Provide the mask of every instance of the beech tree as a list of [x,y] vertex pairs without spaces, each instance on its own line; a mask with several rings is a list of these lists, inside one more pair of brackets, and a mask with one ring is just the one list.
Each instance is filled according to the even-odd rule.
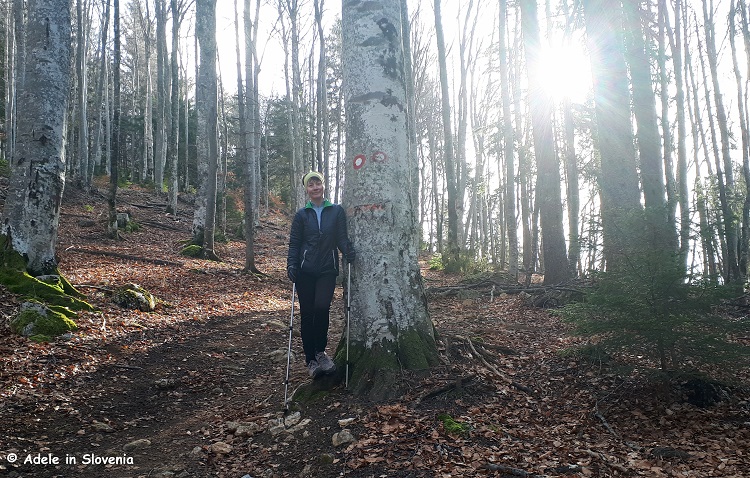
[[[355,0],[344,0],[342,11],[344,93],[346,108],[346,160],[343,204],[347,210],[350,236],[357,251],[357,259],[352,269],[350,351],[350,387],[356,392],[376,399],[389,396],[396,392],[394,385],[399,369],[425,369],[437,363],[438,358],[432,323],[428,314],[418,264],[417,199],[414,195],[409,173],[413,159],[409,155],[406,94],[401,18],[406,15],[399,0],[363,3]],[[345,343],[341,340],[336,359],[343,364]]]
[[599,185],[601,189],[604,254],[608,270],[616,270],[624,265],[628,255],[634,251],[635,239],[632,228],[637,220],[635,216],[641,209],[630,113],[630,101],[627,70],[624,53],[623,25],[624,21],[622,7],[619,1],[614,3],[604,0],[583,0],[587,38],[593,78],[597,138],[601,161],[601,172],[599,176]]
[[65,178],[65,145],[66,123],[71,75],[71,0],[40,0],[28,3],[25,37],[26,54],[23,66],[24,82],[17,92],[16,142],[13,151],[10,186],[3,210],[1,243],[8,241],[13,250],[27,258],[27,270],[33,276],[57,273],[57,261],[55,257],[59,217]]
[[460,206],[459,194],[456,173],[455,151],[451,126],[451,112],[444,37],[443,33],[441,13],[441,0],[434,0],[435,27],[440,77],[442,115],[444,140],[444,146],[443,151],[445,167],[445,178],[447,185],[447,202],[448,234],[444,257],[447,264],[451,267],[457,265],[461,249],[459,243],[458,232],[461,228],[460,223],[461,219],[458,213]]
[[195,211],[193,225],[194,239],[201,239],[205,257],[215,259],[214,244],[218,158],[218,88],[216,68],[216,0],[197,0],[196,5],[196,33],[200,46],[200,59],[199,76],[196,87],[199,91],[196,105],[199,111],[198,138],[199,143],[205,142],[205,169],[200,180],[198,196],[202,197],[200,205]]
[[536,0],[521,2],[521,11],[527,67],[529,79],[529,100],[531,112],[532,132],[538,177],[537,200],[539,204],[542,232],[542,240],[544,263],[544,284],[553,284],[561,282],[570,277],[563,229],[559,164],[555,150],[552,119],[552,101],[541,86],[541,45]]

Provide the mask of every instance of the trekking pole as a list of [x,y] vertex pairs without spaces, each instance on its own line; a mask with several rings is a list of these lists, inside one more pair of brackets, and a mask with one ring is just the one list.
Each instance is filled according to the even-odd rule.
[[288,389],[289,381],[290,363],[292,340],[293,328],[294,308],[294,304],[296,289],[296,283],[293,283],[293,286],[291,300],[291,310],[289,326],[289,338],[287,358],[286,375],[285,381],[284,398],[284,407],[288,409]]
[[347,306],[346,343],[346,357],[345,384],[345,388],[348,389],[349,369],[349,353],[350,331],[350,315],[351,307],[350,303],[351,293],[351,262],[348,263],[347,282]]

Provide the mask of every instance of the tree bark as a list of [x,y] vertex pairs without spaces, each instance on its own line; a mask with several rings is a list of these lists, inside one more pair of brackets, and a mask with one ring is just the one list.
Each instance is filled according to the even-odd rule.
[[207,146],[206,156],[207,170],[206,178],[203,188],[203,194],[205,198],[205,218],[202,244],[205,257],[211,259],[217,259],[214,249],[214,236],[215,232],[217,176],[219,155],[218,146],[218,91],[216,65],[217,52],[216,47],[216,0],[196,0],[196,33],[200,46],[200,82],[198,86],[203,90],[201,107],[203,108],[204,128],[200,132],[203,137],[198,139],[205,141]]
[[57,261],[54,254],[65,178],[65,152],[66,116],[70,81],[71,39],[72,30],[70,12],[71,0],[30,1],[25,31],[26,37],[27,55],[23,64],[25,70],[23,86],[17,90],[17,138],[11,162],[11,180],[3,211],[2,234],[8,237],[13,249],[27,258],[27,270],[33,276],[57,273]]
[[154,117],[156,128],[154,132],[154,167],[153,176],[157,195],[162,192],[164,177],[164,169],[166,160],[167,134],[166,124],[167,120],[167,92],[168,88],[166,34],[166,7],[165,0],[155,0],[155,13],[157,26],[156,31],[157,78],[156,105],[156,110]]
[[114,0],[113,7],[113,37],[114,42],[113,63],[113,108],[112,131],[110,139],[111,143],[110,149],[111,153],[110,178],[108,200],[108,214],[107,233],[110,238],[119,238],[117,218],[117,193],[119,178],[119,171],[121,151],[120,130],[121,98],[120,68],[121,64],[120,12],[119,7],[119,0]]
[[521,12],[529,87],[529,101],[531,110],[532,132],[538,175],[537,199],[539,203],[544,263],[544,283],[548,285],[562,282],[570,277],[563,227],[563,220],[560,181],[560,164],[555,152],[553,129],[553,102],[542,86],[541,58],[541,45],[536,0],[529,0],[521,3]]
[[95,168],[100,167],[102,162],[102,145],[103,141],[108,152],[111,147],[103,140],[105,136],[104,125],[106,117],[106,103],[105,99],[108,89],[105,79],[108,78],[107,43],[110,13],[110,2],[107,2],[102,20],[101,37],[101,56],[99,73],[97,84],[95,102],[97,114],[96,125],[96,130],[94,134],[93,157],[90,162],[89,169],[86,173],[88,177],[88,183],[92,182]]
[[646,224],[652,232],[649,236],[652,243],[647,246],[656,249],[666,249],[677,253],[677,247],[673,224],[668,219],[668,212],[665,194],[663,163],[656,108],[656,100],[652,85],[653,83],[648,55],[650,48],[645,42],[641,19],[640,2],[623,2],[626,26],[626,54],[632,78],[633,110],[637,126],[636,134],[640,164],[641,181],[646,211]]
[[450,269],[458,264],[461,248],[459,244],[458,233],[460,226],[458,188],[456,170],[455,150],[451,125],[451,111],[446,58],[445,44],[442,25],[440,0],[434,0],[434,9],[436,36],[438,55],[441,96],[441,104],[444,140],[443,154],[444,160],[444,170],[447,188],[448,237],[443,256],[446,267]]
[[89,22],[84,17],[83,0],[76,0],[77,30],[76,71],[78,79],[77,88],[78,112],[79,129],[78,136],[78,163],[79,167],[76,174],[80,182],[80,186],[86,191],[90,190],[90,185],[88,173],[89,163],[89,152],[88,141],[89,133],[87,113],[88,92],[87,69],[87,38],[84,27]]
[[[716,120],[719,132],[723,170],[725,194],[728,202],[734,198],[734,175],[730,151],[729,129],[726,111],[720,87],[717,59],[713,12],[708,9],[707,0],[702,0],[703,7],[706,55],[710,73],[716,112]],[[743,278],[739,267],[738,248],[738,238],[735,214],[731,207],[725,207],[724,212],[724,221],[727,249],[725,268],[727,282],[737,282]]]
[[[347,160],[343,202],[347,210],[350,235],[357,249],[357,261],[352,270],[350,352],[351,375],[350,386],[354,392],[375,399],[381,399],[395,395],[398,371],[425,369],[437,363],[437,352],[432,325],[427,310],[418,263],[418,232],[411,185],[408,171],[410,167],[406,96],[401,16],[406,15],[399,0],[389,0],[375,3],[345,0],[342,7],[344,80],[346,105]],[[344,356],[345,339],[341,340],[337,354],[339,362]]]
[[180,102],[179,79],[178,53],[179,49],[179,37],[182,13],[179,8],[177,0],[171,0],[172,20],[172,49],[170,59],[171,87],[170,100],[170,118],[171,116],[167,153],[168,200],[167,205],[167,212],[177,215],[177,205],[179,186],[178,152],[179,136],[179,106]]
[[[729,35],[732,61],[737,91],[737,104],[741,137],[742,163],[742,171],[745,184],[750,184],[750,137],[748,130],[745,94],[742,75],[740,70],[735,37],[737,33],[736,18],[740,13],[736,7],[734,0],[730,1],[729,25]],[[744,193],[743,201],[738,263],[741,277],[747,276],[748,270],[748,247],[750,243],[750,189]],[[745,18],[741,17],[742,22]]]
[[606,0],[583,0],[587,39],[593,76],[597,139],[601,158],[601,170],[599,179],[602,201],[601,209],[606,266],[608,271],[621,270],[637,247],[634,227],[641,224],[640,219],[641,208],[630,114],[630,102],[627,70],[623,50],[623,16],[620,2],[613,3]]

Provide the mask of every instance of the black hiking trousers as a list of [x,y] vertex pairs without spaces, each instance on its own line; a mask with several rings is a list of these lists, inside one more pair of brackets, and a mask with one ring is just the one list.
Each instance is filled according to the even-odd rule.
[[317,277],[300,272],[296,282],[296,287],[300,310],[300,328],[306,364],[315,359],[317,353],[325,351],[328,339],[330,309],[336,282],[336,276],[332,274]]

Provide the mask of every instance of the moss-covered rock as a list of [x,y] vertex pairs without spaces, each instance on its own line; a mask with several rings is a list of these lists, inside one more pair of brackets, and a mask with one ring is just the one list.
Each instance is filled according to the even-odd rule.
[[53,309],[43,304],[36,302],[25,302],[21,306],[18,314],[11,321],[11,330],[16,333],[25,336],[37,341],[48,341],[52,338],[77,329],[77,325],[70,317],[75,315],[71,310],[58,307]]
[[140,310],[146,312],[154,311],[156,306],[156,299],[152,294],[137,284],[129,283],[117,288],[113,294],[112,301],[123,308]]
[[199,245],[193,244],[189,244],[180,251],[180,254],[187,257],[199,258],[203,256],[203,248]]

